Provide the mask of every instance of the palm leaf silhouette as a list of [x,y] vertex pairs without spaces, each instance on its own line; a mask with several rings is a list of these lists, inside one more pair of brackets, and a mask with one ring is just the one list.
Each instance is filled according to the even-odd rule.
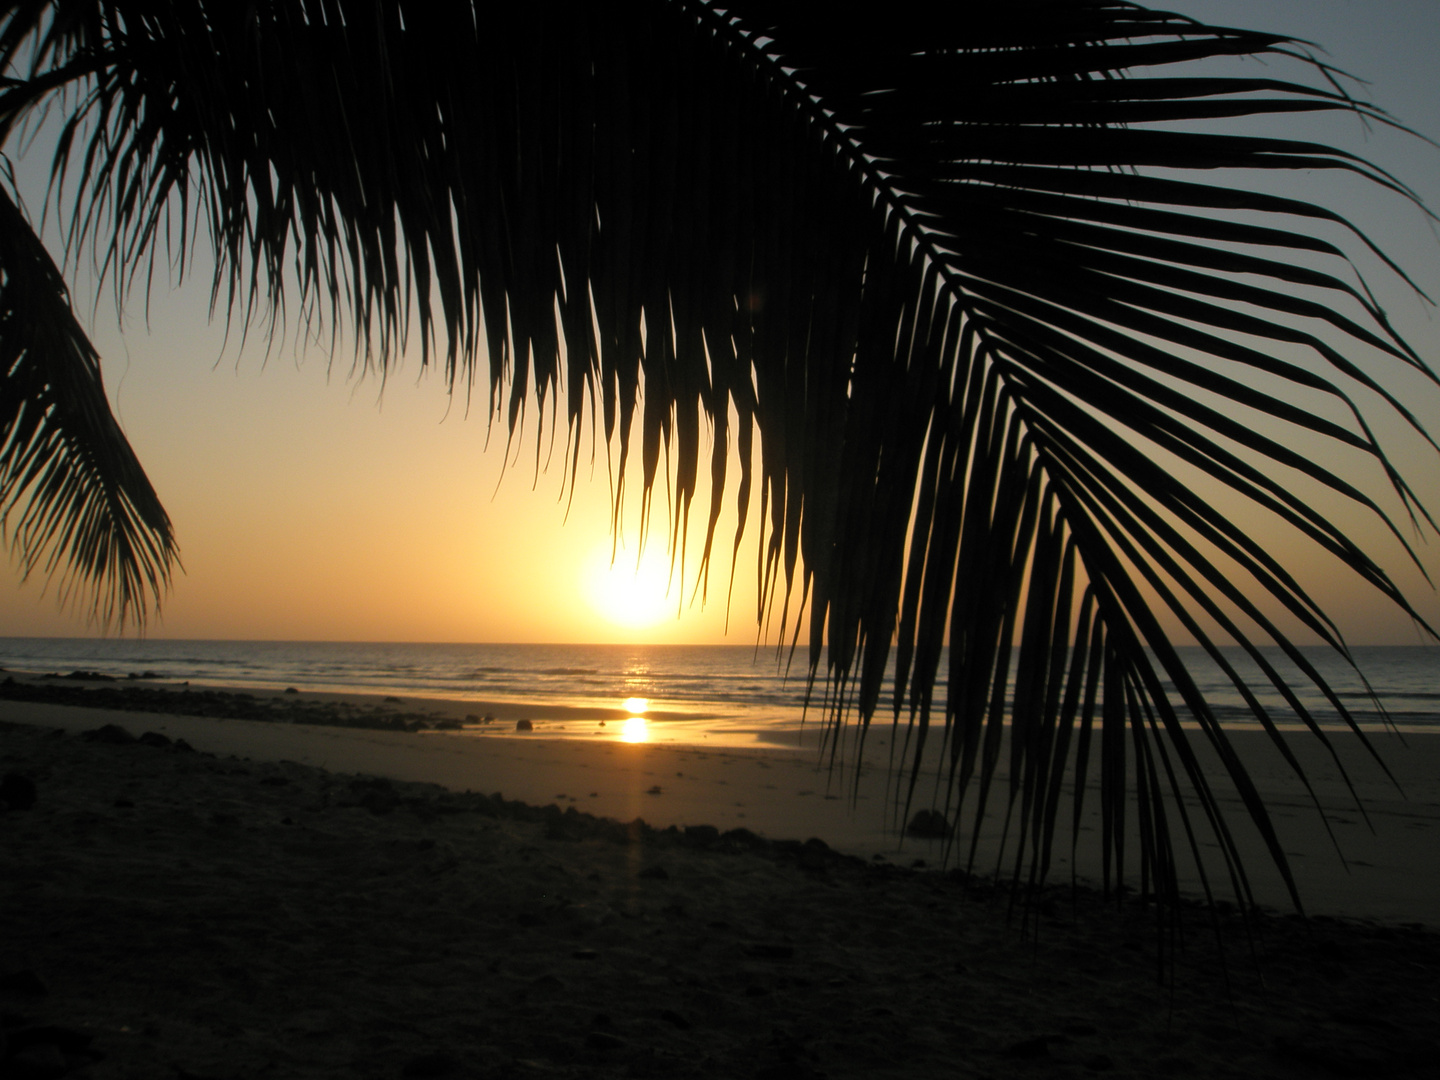
[[[618,474],[636,450],[645,492],[671,484],[673,539],[682,550],[704,456],[703,422],[714,431],[701,574],[711,558],[721,500],[733,482],[741,513],[762,485],[761,608],[788,637],[797,605],[808,606],[810,678],[824,677],[835,738],[888,706],[909,733],[909,799],[926,760],[940,760],[952,809],[968,797],[973,831],[994,799],[1013,823],[1015,872],[1044,879],[1067,806],[1077,834],[1089,776],[1098,769],[1106,879],[1124,876],[1128,832],[1137,834],[1142,887],[1173,900],[1180,842],[1199,859],[1200,829],[1215,835],[1236,894],[1249,896],[1237,848],[1183,721],[1196,723],[1295,893],[1265,807],[1171,641],[1176,625],[1207,649],[1293,764],[1260,691],[1271,684],[1317,736],[1325,734],[1262,646],[1275,645],[1348,721],[1346,707],[1277,624],[1277,611],[1348,657],[1338,628],[1246,523],[1246,514],[1279,521],[1415,615],[1383,569],[1333,521],[1326,505],[1358,506],[1393,532],[1429,519],[1373,434],[1379,419],[1424,430],[1360,353],[1430,376],[1351,266],[1349,252],[1383,255],[1334,212],[1236,179],[1277,170],[1342,170],[1413,201],[1400,181],[1337,148],[1227,130],[1235,118],[1334,111],[1388,124],[1287,37],[1209,27],[1116,0],[1039,0],[953,14],[922,4],[852,23],[815,4],[660,2],[591,6],[273,0],[261,4],[55,1],[6,5],[0,139],[14,147],[26,120],[51,107],[64,115],[52,169],[69,258],[90,250],[121,298],[154,275],[157,250],[183,259],[193,236],[214,243],[214,305],[228,317],[354,327],[358,361],[382,370],[411,342],[466,395],[478,380],[512,433],[526,413],[565,427],[572,469],[591,431],[618,446]],[[11,192],[3,210],[5,400],[0,509],[26,508],[12,540],[26,565],[65,563],[107,592],[106,613],[138,618],[164,585],[175,553],[169,527],[99,397],[99,372],[52,266],[36,279],[22,268],[42,254]],[[1207,59],[1266,54],[1310,65],[1316,84],[1208,74]],[[1233,639],[1262,672],[1254,688],[1219,646]],[[1377,468],[1391,491],[1371,493],[1351,480],[1357,465]],[[732,443],[745,467],[737,483],[726,472]],[[933,695],[949,641],[946,697]],[[880,700],[893,663],[894,700]]]

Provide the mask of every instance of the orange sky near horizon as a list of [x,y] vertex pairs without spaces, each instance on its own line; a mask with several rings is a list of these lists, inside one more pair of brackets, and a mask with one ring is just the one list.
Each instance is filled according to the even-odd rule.
[[[123,335],[103,302],[91,324],[117,414],[175,523],[185,568],[147,634],[167,638],[428,641],[753,643],[756,639],[756,560],[760,537],[757,492],[727,611],[734,523],[734,478],[717,536],[707,603],[690,600],[708,506],[708,489],[696,501],[683,595],[651,585],[648,612],[620,611],[613,577],[634,567],[640,482],[630,477],[625,548],[610,571],[610,486],[604,447],[567,500],[563,430],[558,432],[550,465],[536,476],[535,411],[526,419],[525,436],[506,463],[504,420],[488,426],[483,388],[468,411],[408,357],[383,386],[374,378],[349,380],[349,353],[330,359],[319,345],[297,351],[292,340],[268,350],[260,335],[240,347],[207,319],[208,283],[203,274],[173,292],[157,286],[146,329],[143,303],[132,303]],[[1425,134],[1440,135],[1440,10],[1425,3],[1241,3],[1237,0],[1192,0],[1165,6],[1209,20],[1282,29],[1326,44],[1336,65],[1371,80],[1371,99]],[[1415,644],[1425,639],[1403,614],[1305,551],[1287,553],[1353,644]],[[1440,297],[1440,243],[1415,209],[1394,200],[1343,207],[1434,296]],[[0,636],[81,636],[97,633],[83,606],[62,611],[42,580],[21,584],[12,562],[0,576]],[[1357,147],[1413,184],[1431,207],[1440,207],[1440,152],[1416,140],[1379,131],[1361,138]],[[1433,312],[1400,289],[1382,299],[1420,354],[1440,365],[1440,338]],[[1419,572],[1402,566],[1395,545],[1379,540],[1397,580],[1427,618],[1440,627],[1440,601]],[[1422,454],[1410,439],[1399,449],[1433,508],[1440,506],[1440,456]],[[657,490],[647,574],[666,578],[667,497]],[[1440,431],[1440,391],[1418,402],[1431,431]],[[1440,581],[1440,546],[1432,536],[1421,552],[1426,568]],[[1337,119],[1337,144],[1355,134]]]
[[[754,543],[749,537],[740,556],[729,635],[724,632],[734,509],[723,515],[706,602],[690,602],[700,548],[692,539],[684,592],[669,582],[667,498],[658,492],[639,578],[634,528],[627,528],[612,564],[609,469],[602,445],[593,464],[582,449],[581,477],[570,500],[562,429],[549,464],[537,476],[533,416],[506,463],[504,420],[489,428],[482,394],[467,417],[462,401],[451,402],[439,377],[418,377],[419,363],[405,363],[382,388],[377,378],[347,381],[348,357],[327,377],[327,357],[312,348],[296,362],[292,349],[265,360],[259,347],[220,352],[217,336],[205,329],[203,290],[186,289],[157,304],[151,333],[98,333],[116,411],[177,527],[184,569],[147,634],[159,637],[430,641],[746,642],[754,637]],[[91,632],[81,611],[63,612],[33,581],[17,591],[13,571],[3,583],[11,594],[0,607],[0,634],[64,636]],[[639,492],[631,489],[626,500],[627,525],[638,523]],[[691,529],[703,529],[708,503],[700,502]],[[626,610],[626,595],[642,600],[649,611]]]

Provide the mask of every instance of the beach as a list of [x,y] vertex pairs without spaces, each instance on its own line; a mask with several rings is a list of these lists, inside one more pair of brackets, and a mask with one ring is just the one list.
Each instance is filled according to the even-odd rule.
[[[1429,733],[1381,747],[1407,798],[1352,752],[1345,753],[1373,833],[1315,747],[1298,741],[1346,862],[1254,731],[1236,737],[1274,814],[1311,919],[1286,914],[1284,890],[1249,863],[1266,915],[1188,908],[1179,928],[1161,928],[1143,898],[1101,899],[1089,866],[1057,866],[1045,891],[1020,898],[986,876],[961,874],[940,843],[896,835],[883,774],[835,774],[808,751],[631,744],[598,733],[599,717],[573,714],[550,723],[597,725],[591,739],[513,734],[515,715],[497,713],[488,733],[249,721],[0,700],[0,771],[32,779],[35,805],[0,812],[5,864],[0,879],[0,1006],[12,1074],[109,1077],[372,1076],[1220,1076],[1435,1075],[1440,991],[1435,829],[1440,821],[1440,747]],[[425,714],[445,719],[447,705],[424,702]]]

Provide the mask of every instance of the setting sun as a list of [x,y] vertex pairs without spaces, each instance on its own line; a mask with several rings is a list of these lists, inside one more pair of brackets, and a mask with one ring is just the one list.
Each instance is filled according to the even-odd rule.
[[667,618],[674,618],[679,609],[677,581],[672,592],[669,559],[662,551],[648,548],[637,563],[634,555],[621,550],[612,557],[610,545],[608,541],[593,549],[587,578],[590,603],[598,613],[611,623],[633,629],[649,628]]

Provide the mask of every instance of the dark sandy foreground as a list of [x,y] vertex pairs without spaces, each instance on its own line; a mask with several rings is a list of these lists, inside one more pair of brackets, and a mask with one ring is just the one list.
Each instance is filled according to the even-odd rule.
[[656,831],[417,784],[357,779],[289,763],[257,763],[139,742],[122,744],[0,723],[0,771],[34,780],[35,806],[0,811],[0,1077],[776,1077],[1437,1077],[1440,1068],[1440,936],[1420,929],[1271,917],[1255,920],[1255,955],[1237,919],[1223,921],[1224,963],[1207,915],[1191,911],[1171,984],[1158,984],[1155,918],[1139,903],[1120,909],[1062,887],[1037,900],[1028,931],[1002,891],[949,874],[917,873],[836,855],[819,844],[769,844],[703,829]]

